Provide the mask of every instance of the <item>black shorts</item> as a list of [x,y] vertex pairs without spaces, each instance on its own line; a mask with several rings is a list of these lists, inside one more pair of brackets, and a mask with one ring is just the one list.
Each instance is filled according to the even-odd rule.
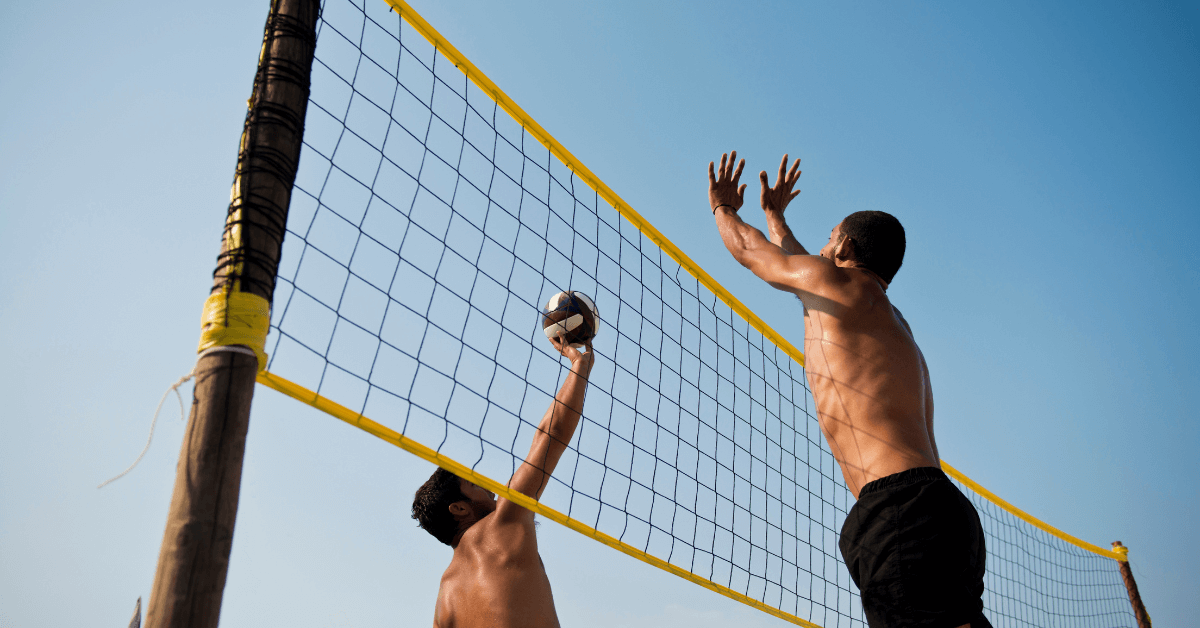
[[863,488],[842,529],[839,547],[853,579],[859,588],[868,624],[872,628],[924,627],[933,628],[951,628],[970,623],[973,628],[992,627],[982,613],[983,578],[985,571],[985,540],[978,515],[971,503],[940,469],[921,466],[870,482]]

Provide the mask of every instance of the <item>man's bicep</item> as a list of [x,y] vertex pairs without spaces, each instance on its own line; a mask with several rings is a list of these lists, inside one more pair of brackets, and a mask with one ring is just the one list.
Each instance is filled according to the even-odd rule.
[[834,281],[837,269],[830,261],[820,256],[808,255],[790,255],[777,248],[776,251],[758,251],[747,266],[754,274],[777,289],[795,293],[803,299],[806,294],[825,295],[830,284]]
[[551,473],[545,470],[545,466],[526,460],[518,468],[510,480],[509,488],[535,499],[539,499],[541,494],[549,480]]
[[533,511],[527,509],[516,502],[503,497],[498,498],[496,513],[492,516],[497,518],[497,523],[504,522],[510,523],[519,522],[523,518],[531,522],[534,516]]
[[[518,468],[510,480],[508,487],[512,490],[520,493],[534,500],[539,500],[540,496],[550,479],[551,475],[540,467],[526,460]],[[513,500],[501,496],[498,500],[496,515],[500,521],[516,522],[524,518],[532,522],[533,512]]]

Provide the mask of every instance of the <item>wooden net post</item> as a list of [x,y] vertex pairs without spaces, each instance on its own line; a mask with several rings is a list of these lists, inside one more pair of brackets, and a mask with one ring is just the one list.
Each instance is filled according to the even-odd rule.
[[1125,560],[1118,561],[1120,572],[1131,602],[1137,623],[1138,628],[1151,628],[1151,622],[1142,600],[1128,560],[1128,549],[1119,541],[1114,541],[1112,545],[1113,550],[1125,557]]
[[[194,372],[196,380],[192,409],[180,456],[174,488],[146,618],[147,628],[213,628],[217,626],[232,544],[251,401],[257,372],[265,366],[264,344],[290,197],[300,154],[320,0],[273,0],[239,149],[238,164],[210,298],[206,303],[201,348],[211,349],[200,356]],[[237,317],[253,319],[249,325]]]

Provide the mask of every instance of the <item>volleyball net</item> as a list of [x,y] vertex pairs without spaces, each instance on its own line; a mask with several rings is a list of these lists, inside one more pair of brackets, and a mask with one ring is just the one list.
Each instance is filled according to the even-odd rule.
[[[342,419],[596,540],[739,601],[802,626],[865,626],[858,594],[836,549],[839,529],[854,500],[819,429],[800,351],[763,323],[599,180],[401,0],[325,0],[320,26],[304,140],[278,273],[268,346],[270,362],[258,381]],[[989,543],[986,610],[996,626],[1135,626],[1113,552],[1078,541],[1020,512],[945,465],[979,511]],[[595,299],[602,323],[582,421],[540,502],[506,488],[568,368],[541,333],[539,308],[551,295],[570,288]]]

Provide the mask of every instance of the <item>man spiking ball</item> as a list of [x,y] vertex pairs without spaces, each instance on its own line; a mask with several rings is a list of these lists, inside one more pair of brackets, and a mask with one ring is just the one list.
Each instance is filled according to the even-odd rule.
[[[434,615],[434,628],[555,628],[559,626],[549,580],[539,554],[533,512],[439,467],[415,495],[411,513],[423,529],[454,549],[452,560],[442,577]],[[510,479],[508,488],[539,500],[580,421],[589,376],[595,356],[591,345],[600,321],[593,301],[578,292],[561,292],[552,297],[543,316],[543,330],[557,352],[570,361],[570,371],[538,427],[527,457]]]

